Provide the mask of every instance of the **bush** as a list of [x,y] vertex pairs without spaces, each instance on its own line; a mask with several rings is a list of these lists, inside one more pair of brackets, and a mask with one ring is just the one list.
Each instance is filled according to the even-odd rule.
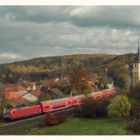
[[131,113],[132,117],[137,118],[135,119],[140,119],[140,104],[136,102],[133,101],[133,103],[131,103],[131,107],[132,105],[131,109]]
[[129,131],[134,134],[140,134],[140,118],[139,120],[135,120],[128,122],[127,127],[128,131]]
[[109,103],[109,99],[107,97],[106,99],[98,100],[89,99],[85,99],[84,102],[80,107],[80,111],[77,113],[79,117],[92,118],[101,117],[105,117],[107,114],[107,107]]
[[118,89],[117,93],[115,94],[119,95],[123,95],[128,97],[130,93],[129,92],[128,90],[124,89]]
[[52,126],[55,125],[60,124],[66,122],[69,117],[69,114],[68,113],[63,111],[64,112],[61,112],[47,113],[46,117],[45,115],[46,121],[46,125]]
[[119,95],[115,96],[112,100],[110,105],[109,103],[109,106],[107,108],[108,112],[108,116],[110,117],[114,117],[121,118],[128,117],[130,112],[131,106],[131,105],[128,100],[128,97],[123,95]]
[[132,88],[130,93],[130,97],[135,99],[136,100],[140,102],[140,82],[138,82],[134,88]]
[[88,94],[89,93],[93,92],[94,90],[92,86],[87,84],[83,89],[84,92]]
[[134,111],[133,114],[134,112],[134,117],[140,119],[140,105],[138,105],[136,106],[135,107],[133,111]]

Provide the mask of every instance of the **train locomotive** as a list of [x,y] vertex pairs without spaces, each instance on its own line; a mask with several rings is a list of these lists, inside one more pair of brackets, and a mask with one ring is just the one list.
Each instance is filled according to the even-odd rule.
[[88,94],[84,94],[76,96],[69,97],[58,99],[46,101],[44,101],[39,104],[33,106],[23,107],[21,108],[5,109],[3,113],[3,118],[6,120],[15,120],[23,118],[25,118],[37,115],[43,114],[49,112],[57,111],[58,110],[67,108],[81,104],[84,100],[82,99],[89,97],[87,98],[91,98],[97,100],[107,96],[111,95],[115,93],[115,88],[111,88],[111,89],[102,90],[102,91],[95,92]]

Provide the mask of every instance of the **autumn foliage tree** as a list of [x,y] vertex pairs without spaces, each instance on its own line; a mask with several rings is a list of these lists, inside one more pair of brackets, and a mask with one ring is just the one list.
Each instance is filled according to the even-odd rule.
[[74,70],[74,71],[70,76],[70,81],[72,88],[73,88],[78,92],[76,93],[80,94],[84,93],[88,91],[88,93],[90,89],[90,91],[92,90],[90,86],[90,88],[88,86],[87,80],[89,76],[89,71],[88,73],[87,69],[84,68],[80,66],[79,67]]
[[66,122],[70,116],[68,112],[64,111],[60,112],[54,112],[56,113],[50,112],[45,115],[45,119],[46,125],[51,126],[60,124]]
[[2,117],[3,111],[6,106],[7,102],[7,93],[6,95],[4,87],[1,87],[0,90],[0,117]]
[[98,100],[94,100],[89,98],[85,98],[83,101],[85,102],[79,106],[79,110],[78,110],[75,112],[76,116],[86,118],[91,118],[106,117],[107,115],[107,107],[110,102],[110,99],[108,98],[106,98]]
[[40,101],[48,100],[51,100],[52,98],[53,97],[49,94],[48,89],[48,87],[47,86],[43,86],[42,88],[41,86],[41,93],[38,99],[40,103]]

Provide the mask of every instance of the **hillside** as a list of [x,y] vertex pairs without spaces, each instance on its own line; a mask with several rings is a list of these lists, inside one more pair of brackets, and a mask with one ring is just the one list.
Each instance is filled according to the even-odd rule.
[[115,75],[118,74],[123,77],[126,76],[127,70],[124,69],[125,65],[130,63],[135,62],[135,55],[133,54],[117,55],[97,54],[82,54],[80,55],[74,55],[62,56],[44,57],[36,58],[29,60],[11,63],[9,64],[1,64],[0,67],[0,72],[1,78],[0,76],[0,81],[7,82],[14,82],[20,79],[33,80],[37,80],[35,81],[46,79],[60,77],[67,74],[71,73],[73,69],[80,65],[88,69],[93,73],[105,74],[105,69],[108,68],[108,75],[112,77],[116,80],[115,78],[119,76]]

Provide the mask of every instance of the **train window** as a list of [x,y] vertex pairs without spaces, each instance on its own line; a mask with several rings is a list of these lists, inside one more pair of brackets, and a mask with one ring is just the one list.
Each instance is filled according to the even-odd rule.
[[59,105],[61,106],[57,106],[53,107],[53,109],[62,108],[60,107],[65,107],[65,105]]
[[10,111],[4,111],[5,116],[6,114],[10,114],[12,112]]
[[49,108],[49,106],[45,106],[44,108]]

